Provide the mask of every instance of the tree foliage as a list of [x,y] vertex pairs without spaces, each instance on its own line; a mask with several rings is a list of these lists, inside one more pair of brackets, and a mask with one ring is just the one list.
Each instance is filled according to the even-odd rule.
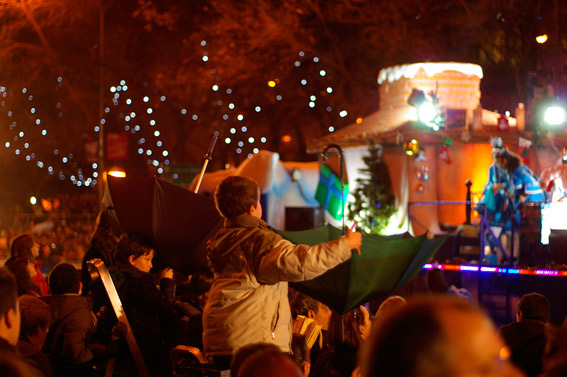
[[357,222],[357,227],[369,233],[380,234],[387,226],[390,218],[396,209],[395,203],[396,199],[392,190],[392,184],[388,166],[381,158],[381,149],[371,142],[368,150],[369,155],[362,157],[367,168],[359,169],[363,177],[356,180],[357,185],[353,193],[354,203],[349,203],[348,220]]

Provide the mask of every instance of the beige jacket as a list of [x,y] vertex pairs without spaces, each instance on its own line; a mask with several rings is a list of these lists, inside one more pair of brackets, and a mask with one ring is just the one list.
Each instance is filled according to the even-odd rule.
[[214,273],[214,280],[203,314],[203,340],[206,356],[229,355],[239,348],[250,343],[263,342],[274,343],[284,351],[289,352],[291,339],[291,315],[288,298],[288,283],[313,279],[350,258],[352,254],[347,240],[344,236],[334,241],[309,247],[305,245],[295,245],[273,232],[264,221],[249,215],[243,215],[225,221],[225,225],[208,243],[208,258]]

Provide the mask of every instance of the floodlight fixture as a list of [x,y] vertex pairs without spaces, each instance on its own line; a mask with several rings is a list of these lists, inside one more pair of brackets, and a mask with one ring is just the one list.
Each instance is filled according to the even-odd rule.
[[437,116],[438,110],[436,106],[430,102],[425,102],[423,103],[417,107],[418,115],[419,120],[427,124],[434,122],[434,121]]
[[543,118],[544,122],[548,125],[557,127],[563,125],[567,122],[567,112],[564,106],[556,105],[549,106],[549,107],[545,109]]
[[425,125],[438,132],[440,125],[444,123],[444,118],[437,105],[438,101],[436,96],[433,92],[427,95],[423,90],[413,88],[411,93],[407,100],[408,104],[416,108],[418,120]]

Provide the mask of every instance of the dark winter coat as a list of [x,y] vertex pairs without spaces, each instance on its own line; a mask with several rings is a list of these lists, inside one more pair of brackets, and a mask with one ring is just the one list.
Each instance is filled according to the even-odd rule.
[[87,363],[93,359],[93,354],[88,347],[90,338],[96,327],[96,319],[94,315],[91,311],[90,303],[88,299],[77,294],[64,294],[42,297],[42,299],[49,305],[51,313],[51,320],[48,335],[43,349],[52,362],[52,366],[61,365],[78,365]]
[[357,364],[357,348],[347,345],[338,346],[335,351],[327,350],[322,352],[312,366],[311,370],[309,375],[313,377],[325,377],[329,376],[336,377],[350,377]]
[[47,375],[45,375],[25,358],[19,352],[16,347],[11,344],[5,339],[0,337],[0,355],[6,360],[2,360],[3,363],[13,359],[15,367],[19,367],[18,364],[24,364],[25,367],[26,377],[43,377]]
[[52,377],[53,375],[51,367],[48,359],[43,352],[35,347],[28,339],[21,339],[21,337],[18,341],[17,348],[20,354],[25,357],[29,364],[33,366],[40,371],[47,377]]
[[152,275],[141,271],[132,266],[118,268],[112,272],[114,282],[136,340],[152,376],[166,375],[163,368],[168,366],[168,355],[165,346],[165,335],[171,331],[168,327],[172,322],[173,317],[176,285],[172,279],[165,278],[160,281],[160,289],[157,288]]
[[500,328],[499,332],[507,345],[511,351],[511,361],[517,366],[525,372],[528,377],[536,376],[542,373],[543,367],[542,359],[546,343],[545,330],[545,325],[543,322],[534,320],[521,320],[523,321],[511,323]]
[[107,268],[108,270],[114,266],[114,261],[112,255],[115,247],[115,243],[108,239],[108,237],[96,234],[91,240],[91,244],[84,257],[83,258],[81,270],[81,277],[83,285],[83,295],[86,295],[93,289],[91,285],[92,281],[88,268],[87,262],[93,259],[97,258],[102,260]]
[[159,290],[154,281],[153,275],[143,272],[132,266],[123,268],[119,268],[113,275],[113,278],[129,322],[135,335],[139,334],[150,335],[157,341],[162,340],[160,325],[165,325],[171,318],[174,308],[176,283],[171,279],[165,278],[161,280]]

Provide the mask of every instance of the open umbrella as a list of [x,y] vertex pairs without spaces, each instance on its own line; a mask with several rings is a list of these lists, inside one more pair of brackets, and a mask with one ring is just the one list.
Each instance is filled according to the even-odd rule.
[[142,234],[149,238],[157,249],[161,262],[174,269],[186,273],[207,268],[206,251],[206,241],[215,234],[222,224],[222,219],[216,209],[212,198],[197,194],[157,178],[117,178],[109,176],[107,189],[103,201],[104,206],[114,210],[109,212],[114,229],[118,235],[124,232]]
[[[408,283],[411,279],[417,275],[423,265],[433,256],[445,240],[430,240],[424,235],[418,237],[406,238],[402,235],[391,237],[363,234],[363,239],[361,247],[361,256],[354,252],[351,259],[343,263],[312,280],[290,284],[295,288],[327,305],[339,313],[343,314],[363,303],[375,298],[386,295]],[[332,225],[327,225],[316,229],[290,232],[286,231],[277,231],[285,238],[295,243],[311,245],[324,242],[338,238],[343,233]]]

